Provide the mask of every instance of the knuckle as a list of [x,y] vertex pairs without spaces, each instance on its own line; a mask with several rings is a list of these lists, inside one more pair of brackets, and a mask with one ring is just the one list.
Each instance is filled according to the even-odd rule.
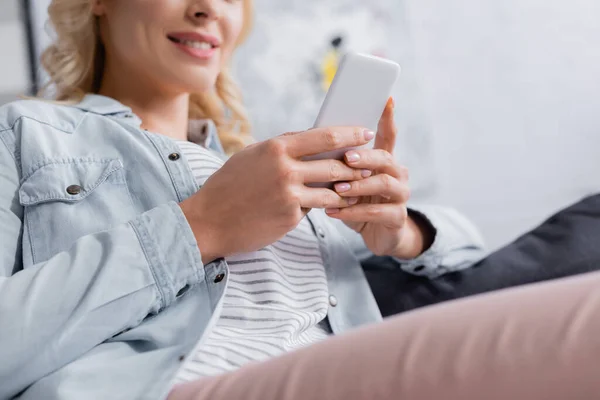
[[363,130],[359,128],[355,128],[353,132],[353,138],[355,143],[359,144],[364,142],[364,135]]
[[335,130],[331,129],[327,129],[324,136],[326,142],[329,147],[329,148],[336,149],[342,144],[342,138],[340,133]]
[[342,168],[339,162],[334,160],[330,160],[332,161],[329,161],[329,177],[332,182],[342,179]]
[[394,180],[391,176],[386,174],[383,174],[379,176],[383,187],[384,192],[389,193],[392,189],[394,184]]
[[287,143],[283,138],[279,137],[278,138],[274,138],[266,141],[264,144],[266,152],[271,156],[279,158],[283,158],[283,156],[287,155]]
[[333,192],[331,193],[327,193],[323,195],[320,199],[320,202],[321,208],[327,208],[333,206],[337,206],[339,202],[337,200],[337,195],[333,194]]
[[273,171],[279,179],[283,182],[290,182],[295,180],[301,173],[296,162],[290,158],[281,156],[282,157],[276,157],[272,159],[273,166]]
[[369,218],[376,218],[380,216],[381,215],[381,211],[380,208],[375,205],[373,205],[366,208],[366,213]]
[[390,167],[395,165],[395,160],[393,156],[390,152],[386,151],[383,151],[383,156],[385,161],[385,166]]

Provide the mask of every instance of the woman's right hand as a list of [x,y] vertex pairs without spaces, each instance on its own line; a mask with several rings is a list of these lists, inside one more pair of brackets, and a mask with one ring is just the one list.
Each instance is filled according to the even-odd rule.
[[295,228],[309,208],[343,208],[357,203],[358,199],[344,198],[331,189],[306,187],[306,183],[322,183],[340,181],[356,181],[371,173],[348,167],[343,161],[331,160],[301,161],[304,157],[344,148],[364,145],[374,138],[374,133],[363,128],[349,127],[314,129],[302,132],[286,134],[248,147],[232,156],[215,174],[211,176],[197,193],[184,201],[180,205],[195,235],[204,263],[233,254],[258,250],[276,241]]

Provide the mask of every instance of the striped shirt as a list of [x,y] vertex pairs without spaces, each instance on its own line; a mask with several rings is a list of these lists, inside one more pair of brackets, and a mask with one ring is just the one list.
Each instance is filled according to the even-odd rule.
[[[180,369],[175,379],[176,383],[219,374],[234,370],[250,362],[266,360],[324,339],[331,333],[327,319],[328,303],[328,287],[318,242],[310,222],[305,217],[297,227],[280,240],[260,250],[226,258],[229,268],[229,281],[223,299],[222,310],[212,328],[206,331],[195,349]],[[217,155],[194,143],[178,141],[178,145],[200,187],[217,170],[222,166],[223,162]]]

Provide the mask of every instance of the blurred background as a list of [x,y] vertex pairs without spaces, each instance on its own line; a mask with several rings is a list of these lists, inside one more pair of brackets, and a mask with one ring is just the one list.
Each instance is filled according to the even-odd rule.
[[[600,189],[600,3],[596,0],[451,0],[284,0],[256,0],[256,29],[237,55],[233,66],[251,113],[256,138],[262,139],[288,131],[311,127],[341,54],[348,50],[367,52],[394,59],[404,67],[401,79],[394,92],[398,106],[397,120],[400,130],[396,156],[411,169],[414,201],[454,206],[468,216],[481,228],[491,249],[501,246],[542,221],[554,212]],[[40,53],[51,39],[51,32],[45,27],[47,0],[0,0],[0,104],[34,92],[45,79],[36,62]]]

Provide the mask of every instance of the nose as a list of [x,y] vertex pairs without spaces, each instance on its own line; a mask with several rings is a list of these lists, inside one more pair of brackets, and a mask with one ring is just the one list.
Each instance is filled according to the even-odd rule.
[[196,0],[189,6],[187,14],[189,19],[196,23],[201,23],[207,20],[215,20],[219,19],[220,12],[218,5],[218,0]]

